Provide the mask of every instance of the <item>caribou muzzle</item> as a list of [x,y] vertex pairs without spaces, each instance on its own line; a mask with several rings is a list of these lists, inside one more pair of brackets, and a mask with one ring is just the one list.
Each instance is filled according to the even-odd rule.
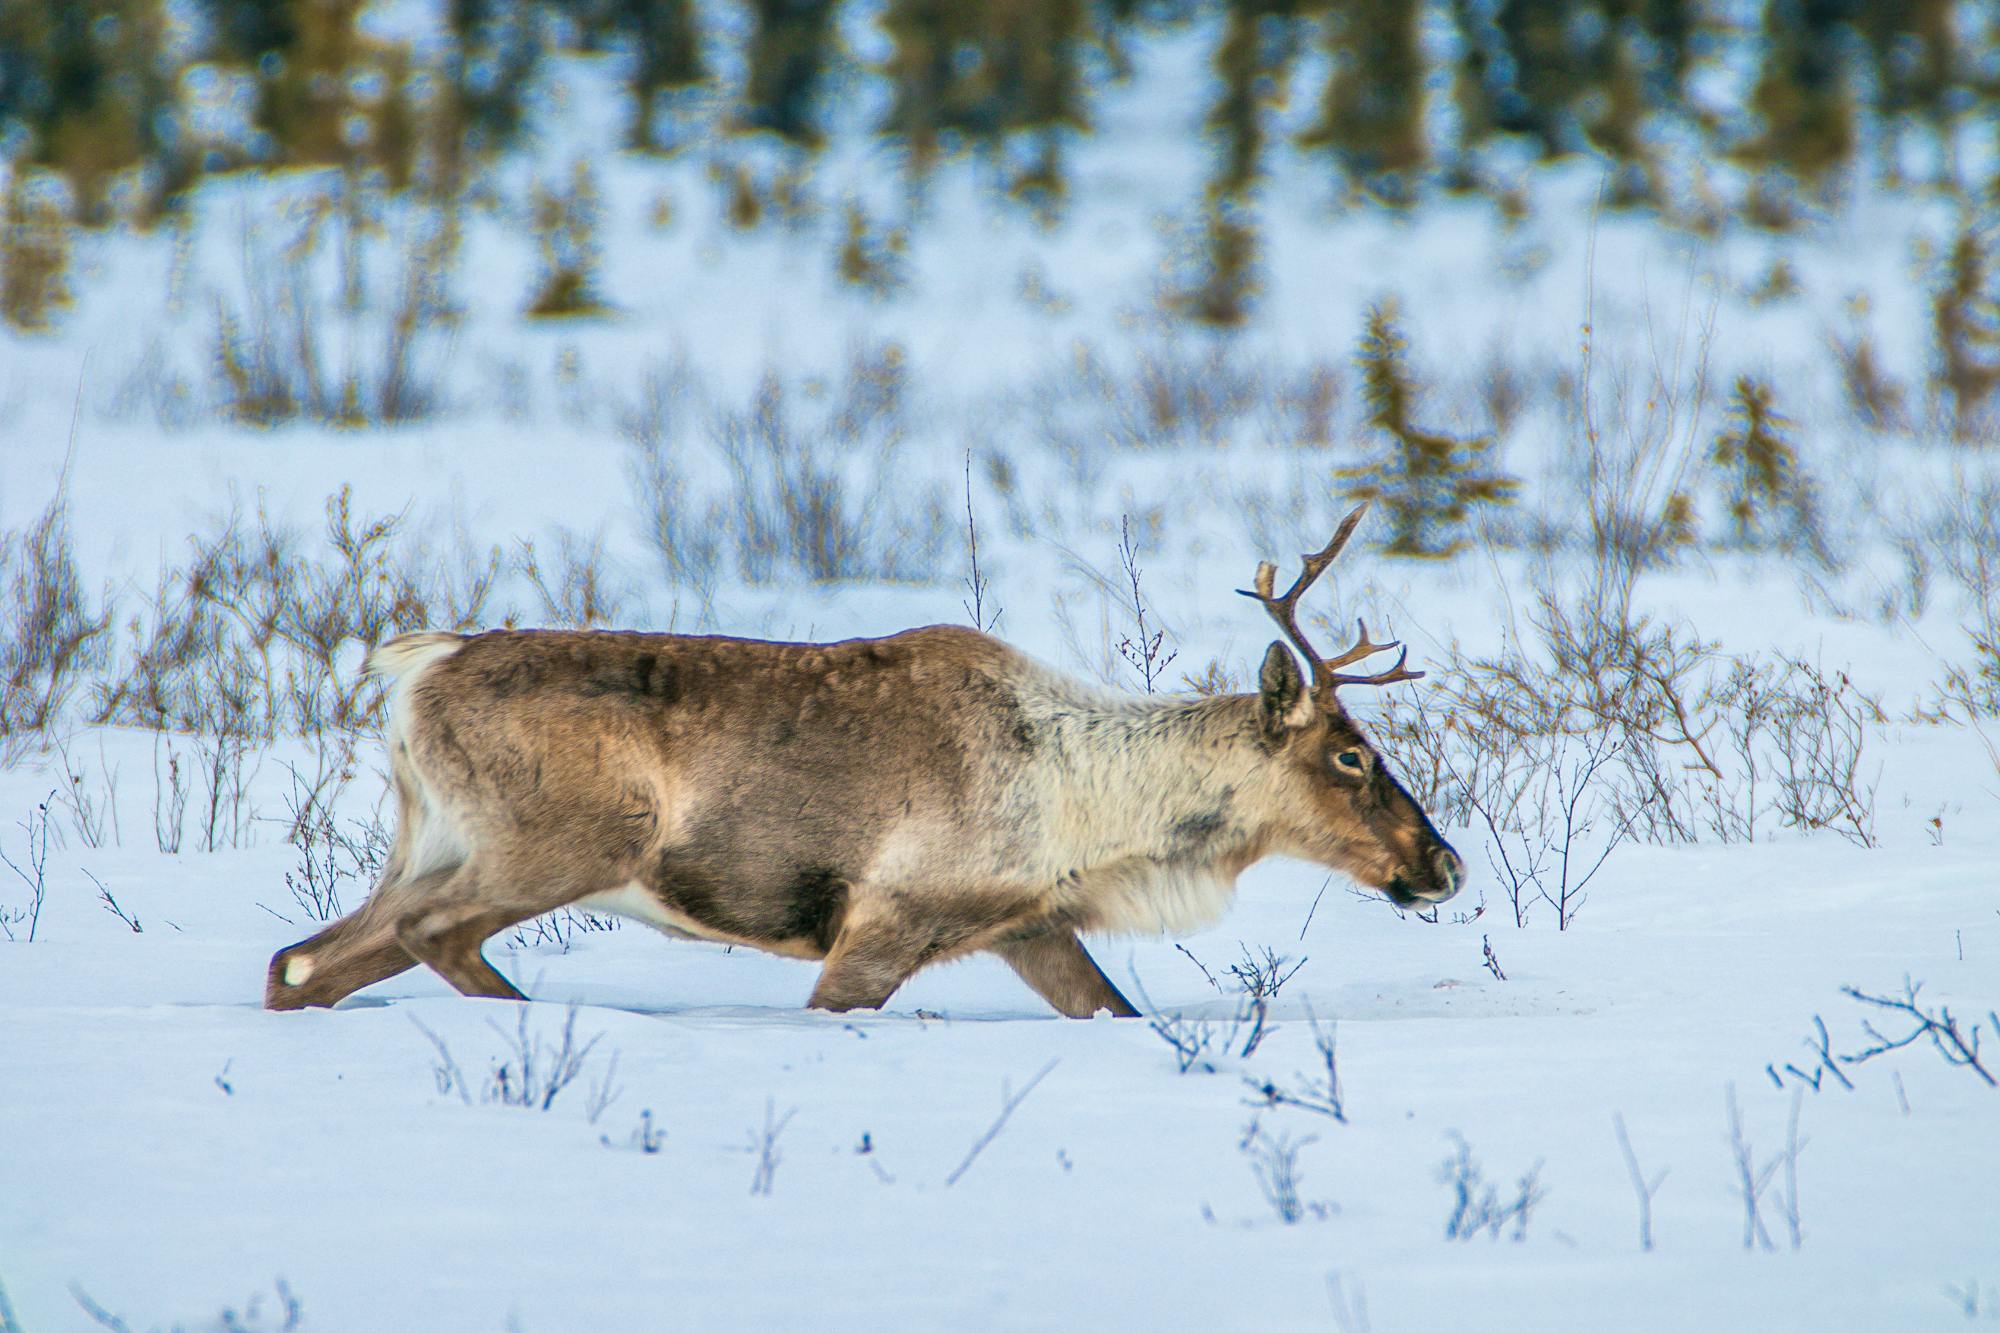
[[1466,880],[1466,869],[1463,860],[1449,845],[1440,843],[1429,857],[1428,873],[1422,875],[1396,874],[1383,891],[1397,907],[1418,908],[1444,903],[1454,897]]

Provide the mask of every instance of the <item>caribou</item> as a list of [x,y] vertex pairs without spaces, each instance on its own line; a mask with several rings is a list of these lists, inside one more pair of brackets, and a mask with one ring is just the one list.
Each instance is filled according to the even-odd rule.
[[386,739],[399,826],[378,883],[356,912],[272,957],[265,1002],[273,1010],[329,1005],[422,962],[467,996],[525,998],[481,953],[489,936],[570,904],[638,919],[669,933],[822,962],[808,1005],[831,1012],[881,1007],[920,968],[986,950],[1062,1015],[1137,1014],[1080,943],[1079,933],[1187,933],[1222,917],[1243,869],[1272,854],[1319,862],[1411,908],[1445,902],[1461,888],[1466,869],[1342,706],[1337,690],[1417,679],[1405,647],[1391,668],[1370,674],[1344,670],[1400,644],[1358,640],[1332,658],[1317,654],[1296,621],[1299,598],[1343,550],[1363,514],[1355,509],[1282,595],[1271,562],[1260,563],[1251,592],[1284,632],[1265,652],[1254,693],[1134,697],[1073,681],[979,630],[940,624],[874,639],[801,643],[650,633],[530,630],[405,633],[374,650],[368,668],[388,684]]

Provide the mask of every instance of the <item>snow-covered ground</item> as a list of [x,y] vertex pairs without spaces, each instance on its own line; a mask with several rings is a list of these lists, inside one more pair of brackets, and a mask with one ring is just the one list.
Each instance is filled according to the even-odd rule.
[[[311,762],[300,741],[251,755],[247,832],[215,851],[157,851],[165,762],[192,743],[129,728],[63,727],[71,777],[34,744],[0,772],[0,850],[28,870],[36,806],[63,785],[117,814],[90,838],[63,803],[51,809],[44,908],[0,953],[0,1330],[89,1327],[84,1298],[136,1328],[283,1325],[282,1282],[309,1329],[1134,1328],[1907,1330],[2000,1317],[2000,1093],[1922,1041],[1803,1084],[1818,1016],[1837,1056],[1908,1029],[1840,988],[1948,1006],[2000,1075],[2000,761],[1976,727],[1925,722],[1978,614],[1932,541],[1994,471],[1986,453],[1945,444],[1923,413],[1926,272],[1910,257],[1947,235],[1942,205],[1868,196],[1799,237],[1698,239],[1594,211],[1589,172],[1542,178],[1525,223],[1462,200],[1405,219],[1332,209],[1321,169],[1282,153],[1266,192],[1265,300],[1248,330],[1220,342],[1164,323],[1157,302],[1200,179],[1201,34],[1159,37],[1072,156],[1076,206],[1051,230],[989,198],[966,167],[941,178],[911,239],[906,290],[882,301],[841,286],[832,263],[846,193],[893,211],[892,165],[839,140],[812,177],[819,217],[734,234],[698,153],[666,162],[603,158],[606,320],[532,327],[517,316],[533,280],[522,163],[500,173],[494,210],[474,215],[453,290],[466,316],[432,351],[443,410],[399,428],[237,427],[214,411],[215,295],[240,300],[245,234],[277,248],[299,181],[214,181],[197,196],[192,242],[112,232],[81,245],[77,305],[54,338],[0,337],[0,529],[21,529],[62,486],[81,569],[130,616],[231,506],[312,528],[339,487],[449,558],[571,534],[600,548],[621,624],[830,639],[968,617],[962,501],[969,490],[1000,634],[1052,663],[1129,686],[1117,543],[1129,515],[1174,682],[1213,661],[1243,681],[1271,634],[1240,588],[1258,560],[1316,546],[1341,508],[1332,472],[1364,457],[1354,346],[1368,302],[1397,296],[1433,426],[1499,434],[1559,581],[1581,577],[1585,427],[1674,475],[1715,436],[1738,373],[1772,381],[1818,495],[1834,562],[1702,547],[1637,582],[1640,609],[1740,655],[1800,654],[1882,700],[1860,773],[1873,787],[1874,847],[1764,824],[1755,842],[1618,846],[1565,932],[1545,906],[1517,929],[1477,828],[1448,828],[1476,880],[1432,925],[1302,864],[1260,865],[1219,927],[1183,941],[1093,941],[1106,970],[1148,1013],[1206,1027],[1212,1045],[1187,1073],[1147,1021],[1060,1021],[994,961],[924,972],[879,1015],[806,1013],[810,965],[623,929],[495,939],[488,955],[535,998],[527,1007],[460,998],[428,973],[405,973],[328,1012],[263,1013],[265,960],[314,928],[286,886],[285,762]],[[744,406],[767,367],[807,417],[841,394],[852,356],[898,346],[904,390],[879,452],[852,464],[871,507],[930,535],[925,576],[816,585],[788,574],[748,583],[726,552],[707,587],[672,585],[648,542],[631,425],[652,371],[670,391],[661,437],[703,522],[730,482],[708,423]],[[1392,562],[1357,547],[1311,596],[1336,623],[1359,612],[1431,662],[1504,650],[1544,565],[1518,516],[1451,562]],[[1910,394],[1914,431],[1870,434],[1845,406],[1828,338],[1861,320]],[[558,61],[536,151],[551,174],[618,120],[597,61]],[[497,1068],[519,1092],[518,1041],[545,1060],[569,1022],[589,1055],[546,1111],[495,1099]],[[1248,1057],[1230,965],[1268,948],[1301,964],[1270,1004],[1275,1028]],[[1448,1240],[1461,1140],[1505,1209],[1534,1174],[1526,1221]],[[1326,1071],[1319,1039],[1335,1041],[1344,1119],[1259,1100],[1265,1083],[1301,1098]],[[1737,1106],[1771,1246],[1747,1245],[1730,1106]],[[1248,406],[1157,418],[1150,393],[1228,384]],[[1325,448],[1303,447],[1314,368],[1335,377]],[[371,742],[341,814],[364,818],[381,790]],[[1616,1116],[1654,1193],[1648,1250]],[[1288,1154],[1300,1174],[1292,1222],[1265,1187]],[[0,914],[26,910],[29,885],[0,865]],[[1694,481],[1708,536],[1722,532],[1720,489]],[[530,592],[509,575],[496,603],[536,619]],[[1511,424],[1492,420],[1498,381],[1520,391]],[[1781,258],[1799,290],[1760,293]]]
[[[1144,1021],[1055,1019],[998,964],[980,960],[921,974],[880,1016],[804,1013],[809,965],[623,930],[492,956],[530,991],[529,1040],[554,1046],[572,1004],[578,1040],[596,1040],[579,1079],[544,1112],[440,1093],[428,1027],[475,1086],[509,1053],[517,1007],[458,998],[432,976],[407,973],[336,1010],[276,1015],[258,1010],[264,958],[304,933],[258,908],[296,913],[282,887],[289,847],[164,858],[140,846],[57,852],[38,941],[5,946],[6,1078],[0,1082],[4,1278],[24,1330],[82,1326],[71,1283],[138,1328],[198,1319],[283,1279],[315,1328],[897,1327],[1422,1328],[1474,1314],[1490,1328],[1917,1329],[1958,1323],[1951,1285],[1996,1305],[1994,1092],[1920,1045],[1847,1070],[1856,1086],[1803,1093],[1796,1185],[1802,1240],[1794,1253],[1771,1187],[1762,1212],[1778,1249],[1746,1253],[1725,1109],[1732,1086],[1760,1169],[1780,1156],[1794,1095],[1771,1086],[1766,1063],[1819,1067],[1805,1044],[1823,1015],[1837,1052],[1861,1049],[1866,1012],[1838,988],[1897,993],[1906,974],[1969,1018],[1992,1003],[2000,973],[1992,864],[2000,839],[1975,808],[1930,847],[1914,827],[1872,853],[1830,839],[1615,855],[1570,932],[1509,926],[1504,905],[1473,924],[1419,924],[1290,863],[1253,870],[1230,917],[1185,948],[1218,974],[1248,944],[1307,959],[1273,1006],[1278,1028],[1247,1060],[1216,1054],[1186,1074]],[[1101,944],[1101,961],[1150,1011],[1228,1019],[1235,1007],[1167,943]],[[1461,1134],[1505,1205],[1531,1167],[1544,1194],[1521,1238],[1445,1240],[1454,1197],[1437,1173]],[[1301,1091],[1320,1065],[1308,1011],[1335,1033],[1346,1124],[1296,1108],[1256,1111],[1250,1079]],[[1297,1141],[1303,1221],[1281,1224],[1241,1143],[1253,1121],[1261,1140]],[[1620,1113],[1646,1175],[1662,1171],[1647,1254],[1613,1125]],[[767,1194],[752,1193],[767,1110],[784,1121]],[[955,1184],[948,1181],[1016,1090],[1047,1072]],[[101,911],[83,868],[100,878],[143,932]],[[18,771],[4,789],[14,810],[36,793]],[[634,1142],[643,1117],[661,1136],[652,1154]],[[1481,939],[1490,940],[1507,979],[1483,969]]]

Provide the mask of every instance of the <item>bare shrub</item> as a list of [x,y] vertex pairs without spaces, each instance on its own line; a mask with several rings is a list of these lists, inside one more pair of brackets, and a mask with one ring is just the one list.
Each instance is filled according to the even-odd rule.
[[1179,650],[1165,646],[1166,631],[1155,623],[1149,623],[1148,609],[1143,591],[1138,549],[1134,544],[1129,516],[1121,516],[1120,566],[1125,582],[1129,587],[1133,629],[1118,640],[1116,650],[1139,679],[1145,694],[1153,694],[1166,669],[1177,657]]
[[1052,1058],[1016,1092],[1008,1081],[1003,1081],[1001,1091],[1001,1107],[995,1119],[979,1137],[975,1139],[962,1160],[946,1177],[944,1183],[947,1188],[956,1184],[1004,1128],[1012,1115],[1060,1061]]
[[578,1045],[575,1034],[576,1005],[568,1005],[558,1039],[548,1042],[540,1032],[531,1032],[529,1006],[523,1004],[512,1034],[495,1022],[488,1024],[508,1042],[506,1056],[496,1059],[483,1099],[493,1103],[548,1112],[560,1095],[580,1076],[602,1033]]
[[63,781],[53,800],[67,811],[71,828],[85,848],[99,848],[108,844],[122,845],[122,831],[119,824],[118,791],[119,768],[106,760],[101,736],[99,740],[98,781],[91,783],[84,766],[71,755],[69,739],[58,732],[50,738]]
[[500,553],[439,552],[403,535],[403,514],[367,517],[356,514],[348,488],[327,500],[323,544],[315,548],[300,532],[275,522],[261,509],[250,520],[235,511],[190,540],[190,563],[165,573],[149,620],[133,623],[134,650],[122,677],[100,683],[93,719],[228,737],[268,737],[282,730],[354,729],[376,723],[381,698],[363,673],[365,651],[395,633],[422,628],[469,629],[480,620],[499,574]]
[[1214,1066],[1204,1058],[1215,1037],[1214,1025],[1210,1021],[1174,1015],[1158,1015],[1149,1020],[1149,1028],[1172,1049],[1178,1072],[1184,1074],[1199,1064],[1207,1072],[1214,1072]]
[[[650,1109],[642,1109],[637,1124],[623,1145],[644,1155],[657,1155],[663,1147],[668,1132],[656,1126],[653,1114]],[[600,1142],[607,1147],[617,1147],[608,1135],[601,1135]]]
[[618,624],[625,616],[624,597],[608,583],[605,571],[602,533],[588,540],[567,529],[557,529],[553,563],[545,567],[543,557],[531,540],[518,539],[515,567],[539,598],[544,623],[577,630]]
[[1488,833],[1488,855],[1523,925],[1528,903],[1546,900],[1565,924],[1587,878],[1628,835],[1659,843],[1754,840],[1766,816],[1803,833],[1827,828],[1863,846],[1874,846],[1875,787],[1864,769],[1867,746],[1883,712],[1845,676],[1799,658],[1730,657],[1682,625],[1631,614],[1626,591],[1596,584],[1580,596],[1543,589],[1502,653],[1474,659],[1451,649],[1431,686],[1382,702],[1384,744],[1403,758],[1411,789],[1440,822],[1481,826]]
[[25,835],[24,866],[0,847],[0,860],[27,889],[28,899],[24,907],[0,909],[0,929],[10,941],[17,939],[15,927],[25,925],[26,943],[35,941],[41,911],[46,899],[46,873],[49,837],[49,812],[51,797],[31,809],[28,815],[19,825]]
[[1257,1099],[1250,1104],[1261,1110],[1288,1106],[1318,1114],[1340,1123],[1347,1123],[1338,1066],[1336,1025],[1330,1022],[1323,1028],[1308,1006],[1308,1016],[1321,1066],[1317,1071],[1297,1075],[1292,1086],[1282,1086],[1269,1079],[1246,1078],[1245,1082]]
[[97,887],[100,905],[107,911],[127,926],[132,933],[143,933],[142,925],[137,917],[129,913],[119,904],[109,888],[97,876],[86,870],[84,874]]
[[[312,280],[320,230],[314,217],[277,256],[247,224],[241,246],[242,306],[217,298],[214,389],[221,410],[245,425],[272,426],[297,418],[348,427],[416,420],[430,415],[439,407],[443,365],[438,335],[449,312],[442,307],[439,270],[449,258],[448,223],[440,222],[406,239],[395,303],[382,319],[373,319],[346,301],[341,315],[329,315]],[[329,347],[326,333],[338,330],[337,347]]]
[[202,718],[194,738],[200,801],[196,808],[200,850],[214,852],[225,846],[240,847],[250,838],[256,812],[249,802],[249,791],[255,768],[248,776],[245,771],[253,749],[240,697],[222,700]]
[[[343,914],[342,888],[351,882],[370,884],[386,860],[389,839],[381,825],[355,823],[346,831],[338,826],[334,805],[352,770],[344,765],[337,773],[310,779],[293,766],[287,804],[289,830],[287,840],[298,855],[297,866],[285,873],[285,882],[296,903],[313,921],[333,921]],[[351,761],[353,741],[347,740],[347,758]]]
[[797,575],[819,582],[865,579],[914,580],[933,577],[951,527],[943,486],[913,485],[902,464],[901,352],[892,347],[855,357],[840,394],[816,419],[801,416],[777,375],[767,372],[746,410],[725,410],[711,422],[710,437],[725,463],[730,485],[708,514],[726,523],[741,576],[759,584]]
[[683,406],[694,394],[684,367],[655,367],[644,376],[639,402],[620,414],[619,428],[632,448],[629,470],[636,490],[645,532],[669,582],[695,591],[705,612],[713,608],[716,582],[724,551],[724,509],[718,501],[705,505],[691,492],[684,463]]
[[[1641,570],[1670,562],[1694,537],[1692,482],[1698,462],[1697,437],[1708,392],[1708,360],[1715,305],[1697,314],[1692,305],[1692,274],[1677,326],[1651,342],[1655,353],[1642,368],[1600,364],[1595,325],[1594,253],[1577,372],[1563,375],[1569,431],[1559,439],[1563,449],[1543,494],[1566,497],[1562,507],[1536,516],[1543,546],[1580,540],[1591,556],[1589,600],[1629,619],[1631,586]],[[1568,498],[1580,494],[1585,498],[1585,526],[1579,534],[1570,526]]]
[[988,633],[998,624],[1003,612],[996,599],[990,615],[986,608],[991,588],[980,564],[978,531],[973,504],[971,477],[971,455],[968,451],[964,475],[967,537],[967,572],[963,580],[967,595],[962,601],[972,627]]
[[1334,392],[1324,367],[1315,365],[1295,375],[1274,375],[1262,362],[1246,356],[1228,339],[1195,338],[1166,329],[1153,331],[1125,347],[1109,351],[1090,343],[1077,343],[1029,389],[1025,408],[1037,434],[1067,456],[1085,457],[1106,441],[1125,448],[1147,449],[1226,445],[1241,436],[1281,429],[1311,444],[1330,434]]
[[579,934],[616,932],[623,927],[619,917],[598,914],[572,907],[565,908],[534,918],[515,927],[509,936],[514,948],[525,949],[552,947],[567,954]]
[[1318,1140],[1316,1136],[1293,1137],[1287,1133],[1271,1136],[1253,1122],[1241,1145],[1265,1198],[1280,1221],[1286,1225],[1294,1225],[1309,1215],[1323,1218],[1333,1212],[1329,1204],[1304,1200],[1299,1192],[1305,1175],[1298,1161],[1300,1151]]
[[1652,1202],[1668,1173],[1664,1168],[1649,1179],[1644,1176],[1627,1132],[1622,1113],[1616,1113],[1613,1118],[1616,1137],[1637,1199],[1639,1240],[1642,1252],[1651,1252],[1654,1247],[1652,1228]]
[[1738,1192],[1744,1211],[1742,1246],[1745,1250],[1776,1248],[1762,1218],[1763,1197],[1775,1180],[1783,1180],[1775,1201],[1786,1226],[1791,1250],[1800,1249],[1803,1238],[1797,1182],[1797,1159],[1806,1143],[1798,1134],[1803,1089],[1795,1088],[1790,1107],[1785,1148],[1761,1164],[1744,1132],[1734,1084],[1727,1087],[1727,1109],[1732,1161]]
[[1235,998],[1235,1010],[1226,1023],[1161,1014],[1150,1023],[1153,1031],[1174,1050],[1179,1071],[1185,1073],[1198,1065],[1205,1072],[1215,1073],[1215,1065],[1204,1057],[1213,1042],[1221,1055],[1247,1060],[1277,1028],[1270,1020],[1270,1002],[1307,961],[1303,957],[1296,962],[1266,946],[1253,953],[1247,945],[1241,946],[1242,960],[1223,970],[1232,984],[1228,986],[1182,944],[1175,947],[1195,965],[1218,994]]
[[[1474,807],[1488,831],[1487,855],[1508,897],[1517,928],[1525,926],[1536,899],[1555,909],[1558,931],[1567,929],[1586,900],[1587,887],[1629,832],[1631,822],[1597,789],[1597,776],[1617,756],[1618,744],[1605,730],[1591,730],[1576,738],[1559,735],[1545,738],[1548,746],[1531,751],[1527,761],[1532,777],[1512,806],[1514,817],[1503,826],[1482,803]],[[1488,960],[1497,978],[1505,980],[1488,951]],[[1609,825],[1608,832],[1595,837],[1600,823]]]
[[487,1080],[477,1088],[466,1078],[444,1039],[412,1017],[411,1021],[431,1044],[435,1055],[433,1071],[439,1093],[458,1096],[465,1105],[480,1102],[549,1112],[563,1092],[578,1080],[602,1037],[601,1033],[579,1044],[575,1031],[578,1006],[569,1005],[557,1036],[552,1039],[531,1027],[531,1005],[522,1004],[512,1031],[491,1020],[488,1025],[504,1041],[502,1052],[493,1057]]
[[0,757],[12,752],[25,737],[45,731],[55,720],[86,673],[108,661],[112,610],[108,594],[94,605],[86,593],[74,553],[66,495],[61,490],[25,530],[0,533],[0,658]]
[[1782,658],[1780,668],[1784,685],[1771,721],[1776,761],[1774,806],[1786,825],[1805,831],[1829,828],[1862,847],[1876,847],[1874,831],[1875,783],[1862,775],[1869,726],[1885,720],[1879,705],[1860,691],[1843,671],[1830,676],[1816,665],[1796,658]]
[[[297,1333],[305,1327],[303,1306],[285,1280],[279,1279],[272,1285],[276,1301],[268,1308],[261,1292],[253,1294],[241,1309],[232,1306],[224,1308],[202,1327],[218,1329],[226,1333]],[[139,1325],[99,1304],[80,1284],[72,1283],[69,1290],[82,1311],[98,1326],[116,1333],[134,1333]],[[175,1330],[185,1327],[176,1323]]]
[[1446,1240],[1469,1240],[1483,1232],[1495,1240],[1511,1224],[1511,1241],[1524,1241],[1533,1209],[1546,1197],[1538,1182],[1540,1161],[1517,1178],[1512,1199],[1503,1204],[1498,1187],[1486,1181],[1465,1137],[1454,1131],[1450,1136],[1455,1146],[1453,1154],[1440,1163],[1436,1178],[1452,1192],[1452,1208],[1445,1225]]
[[1337,1333],[1372,1333],[1365,1292],[1358,1280],[1349,1277],[1345,1279],[1337,1272],[1330,1272],[1327,1280],[1328,1294]]
[[[181,851],[185,832],[185,817],[190,791],[182,763],[182,755],[156,733],[154,749],[154,768],[155,790],[153,821],[157,850],[164,854],[177,854]],[[165,752],[166,766],[163,774],[160,765],[163,748]]]
[[1942,503],[1935,511],[1910,517],[1901,539],[1919,551],[1926,553],[1959,590],[1974,657],[1969,666],[1953,668],[1946,681],[1947,692],[1974,713],[2000,713],[2000,477],[1954,471]]

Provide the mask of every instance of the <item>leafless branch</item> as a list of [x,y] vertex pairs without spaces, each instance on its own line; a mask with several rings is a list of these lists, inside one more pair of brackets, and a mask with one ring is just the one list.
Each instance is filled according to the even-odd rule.
[[86,870],[81,872],[95,884],[99,891],[99,899],[106,909],[126,925],[134,933],[142,933],[141,924],[137,918],[129,914],[119,905],[107,886],[90,871]]
[[[1968,1067],[1990,1087],[2000,1086],[1993,1072],[1984,1065],[1979,1052],[1981,1036],[1977,1022],[1962,1029],[1947,1007],[1940,1007],[1935,1013],[1917,1004],[1922,985],[1905,977],[1903,997],[1872,996],[1850,985],[1842,987],[1842,993],[1859,1002],[1912,1020],[1918,1025],[1900,1037],[1887,1037],[1871,1023],[1864,1022],[1863,1030],[1875,1043],[1860,1051],[1838,1057],[1842,1063],[1859,1064],[1880,1055],[1910,1045],[1927,1037],[1949,1065]],[[2000,1016],[1989,1014],[1996,1031],[2000,1034]]]
[[1260,1109],[1272,1109],[1289,1106],[1319,1114],[1341,1123],[1347,1123],[1338,1070],[1336,1039],[1337,1027],[1331,1020],[1323,1029],[1308,1006],[1308,1017],[1324,1072],[1297,1075],[1299,1082],[1295,1091],[1278,1085],[1273,1081],[1246,1077],[1244,1081],[1257,1098],[1247,1104]]
[[1727,1110],[1732,1156],[1744,1210],[1743,1248],[1747,1250],[1759,1247],[1768,1250],[1775,1248],[1760,1215],[1761,1200],[1783,1158],[1776,1158],[1760,1167],[1756,1163],[1752,1147],[1743,1134],[1740,1111],[1734,1085],[1727,1087]]
[[749,1135],[750,1151],[758,1158],[750,1191],[753,1196],[770,1196],[773,1187],[776,1167],[782,1159],[777,1149],[777,1140],[796,1113],[796,1108],[789,1110],[781,1117],[775,1117],[774,1100],[767,1098],[762,1131],[752,1130]]
[[1058,1064],[1060,1060],[1052,1059],[1016,1093],[1010,1093],[1007,1086],[1003,1081],[1001,1110],[995,1120],[971,1146],[964,1158],[945,1179],[945,1187],[951,1187],[962,1177],[988,1145],[996,1138],[1019,1105],[1031,1094],[1034,1089]]
[[1654,1248],[1652,1232],[1652,1199],[1669,1172],[1664,1168],[1648,1181],[1643,1174],[1628,1135],[1622,1113],[1615,1113],[1613,1118],[1617,1139],[1638,1201],[1640,1246],[1643,1252],[1650,1252]]

